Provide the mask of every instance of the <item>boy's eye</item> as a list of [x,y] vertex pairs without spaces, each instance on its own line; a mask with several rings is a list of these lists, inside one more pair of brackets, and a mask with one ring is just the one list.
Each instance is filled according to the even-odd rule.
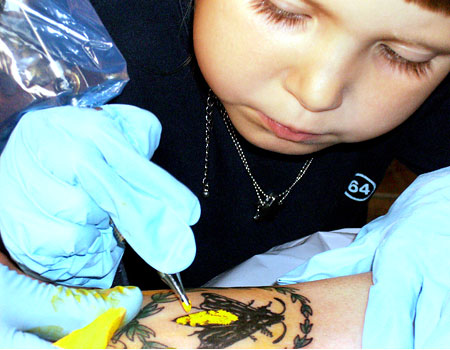
[[[289,10],[284,8],[278,4],[284,4],[283,0],[251,0],[251,7],[258,14],[264,15],[269,23],[281,25],[284,27],[292,27],[299,26],[303,28],[311,17],[299,11]],[[378,45],[378,54],[395,70],[397,70],[403,73],[412,74],[419,78],[427,74],[431,69],[431,60],[420,62],[411,61],[399,54],[389,46],[385,44]],[[290,7],[290,3],[286,1],[286,7]]]
[[402,72],[415,75],[419,78],[425,75],[430,71],[431,67],[431,60],[426,61],[422,62],[417,62],[411,61],[405,58],[399,54],[389,46],[385,44],[381,44],[379,47],[378,53],[384,58],[391,67]]
[[291,27],[300,25],[304,25],[306,20],[310,18],[309,16],[302,14],[293,12],[283,9],[276,5],[270,0],[252,0],[252,7],[257,13],[265,16],[267,20],[271,23],[277,24],[281,24],[284,26]]

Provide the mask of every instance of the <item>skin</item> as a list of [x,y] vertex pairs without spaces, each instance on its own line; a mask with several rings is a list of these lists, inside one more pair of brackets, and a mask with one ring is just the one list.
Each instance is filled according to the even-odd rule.
[[0,264],[5,265],[10,269],[20,274],[24,274],[6,255],[0,252]]
[[[222,102],[238,132],[250,142],[264,149],[287,154],[308,154],[336,144],[364,141],[388,132],[406,120],[423,102],[450,71],[450,17],[401,0],[354,1],[350,0],[270,0],[197,0],[194,15],[194,49],[201,70],[207,82]],[[291,16],[290,23],[270,21],[268,12],[257,13],[265,4],[272,10],[280,9]],[[418,63],[427,69],[406,68]]]
[[[371,274],[357,275],[286,286],[290,291],[278,292],[273,286],[262,288],[225,288],[192,290],[187,293],[193,305],[192,314],[204,312],[201,306],[206,299],[206,293],[227,297],[227,302],[239,307],[239,313],[235,312],[236,308],[230,309],[244,320],[239,326],[232,324],[232,329],[223,325],[215,328],[215,334],[223,334],[228,331],[227,336],[221,339],[211,337],[214,331],[198,324],[192,326],[183,324],[179,319],[186,315],[179,302],[170,291],[152,291],[144,292],[143,312],[133,321],[117,332],[109,344],[110,348],[207,348],[293,348],[297,337],[307,340],[300,347],[311,348],[361,348],[361,338],[369,288],[371,284]],[[258,320],[255,314],[255,309],[268,306]],[[217,302],[215,310],[227,308],[224,303]],[[302,306],[309,308],[306,314],[301,312]],[[309,329],[300,327],[309,323]]]

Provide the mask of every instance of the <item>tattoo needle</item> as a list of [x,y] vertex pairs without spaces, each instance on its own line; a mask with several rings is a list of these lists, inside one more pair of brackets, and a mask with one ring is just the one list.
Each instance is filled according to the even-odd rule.
[[165,282],[180,300],[183,308],[186,313],[189,313],[192,307],[191,303],[186,294],[183,285],[181,281],[180,275],[179,273],[173,274],[168,274],[158,271],[157,271],[163,282]]
[[[180,299],[182,306],[185,312],[188,313],[191,311],[192,305],[185,292],[179,273],[173,274],[169,274],[161,272],[156,270],[163,282],[167,284],[175,295]],[[124,238],[121,234],[112,220],[110,218],[110,224],[113,228],[113,233],[116,239],[121,246],[124,246]]]

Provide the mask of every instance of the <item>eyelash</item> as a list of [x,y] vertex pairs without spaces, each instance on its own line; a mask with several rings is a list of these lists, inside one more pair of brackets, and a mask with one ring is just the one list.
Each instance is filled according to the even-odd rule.
[[265,15],[269,23],[280,24],[287,27],[302,26],[306,24],[306,19],[310,17],[302,14],[293,13],[282,9],[273,4],[270,0],[252,0],[252,8],[259,14]]
[[[259,14],[265,15],[266,19],[271,23],[288,27],[292,27],[300,25],[302,27],[306,25],[306,20],[310,17],[306,15],[293,13],[282,9],[273,4],[270,0],[252,0],[252,8]],[[379,53],[388,63],[391,67],[403,73],[412,74],[416,75],[419,78],[427,74],[431,68],[431,61],[423,62],[413,62],[408,60],[400,55],[388,46],[382,43],[379,47]]]
[[382,57],[386,59],[388,63],[391,67],[404,73],[413,74],[419,78],[425,75],[430,71],[431,67],[431,61],[421,62],[413,62],[408,60],[401,56],[387,45],[381,44],[379,48],[379,53]]

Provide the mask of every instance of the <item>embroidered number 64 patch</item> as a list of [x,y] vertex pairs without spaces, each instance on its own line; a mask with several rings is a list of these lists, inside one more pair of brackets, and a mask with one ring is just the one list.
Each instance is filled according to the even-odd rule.
[[374,192],[376,188],[376,184],[370,179],[366,176],[360,173],[356,173],[354,179],[350,183],[347,188],[345,195],[353,200],[358,201],[364,201],[368,199]]

